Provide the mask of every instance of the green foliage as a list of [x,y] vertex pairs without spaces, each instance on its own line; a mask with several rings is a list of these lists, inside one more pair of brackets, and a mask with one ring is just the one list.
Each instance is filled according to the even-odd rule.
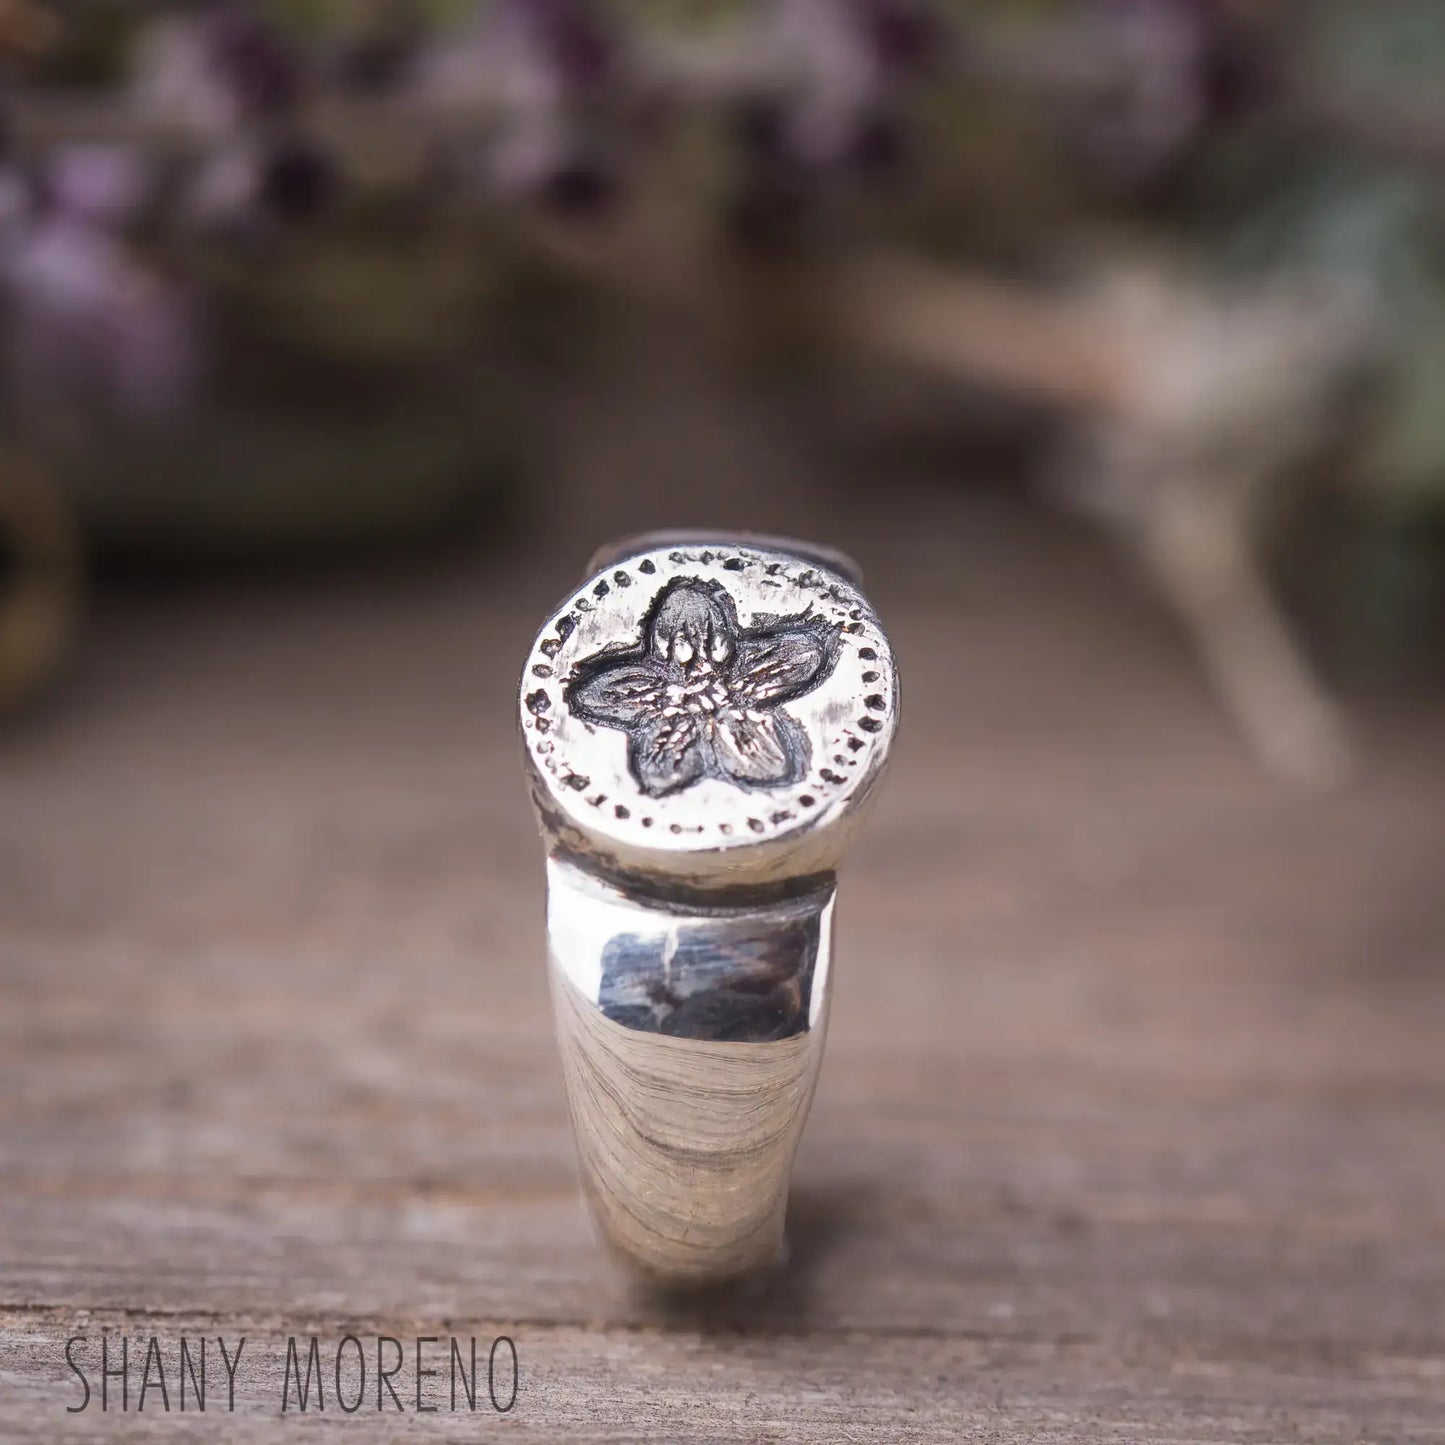
[[[1445,183],[1425,167],[1391,160],[1366,138],[1350,145],[1345,134],[1324,136],[1275,125],[1266,117],[1220,137],[1206,149],[1194,181],[1186,227],[1226,271],[1264,281],[1324,273],[1367,294],[1378,306],[1387,331],[1386,376],[1364,465],[1367,480],[1391,506],[1445,505]],[[1356,97],[1368,116],[1371,102],[1423,117],[1445,100],[1445,7],[1436,0],[1324,0],[1295,10],[1305,23],[1294,35],[1299,51],[1292,59],[1305,83],[1318,95]]]

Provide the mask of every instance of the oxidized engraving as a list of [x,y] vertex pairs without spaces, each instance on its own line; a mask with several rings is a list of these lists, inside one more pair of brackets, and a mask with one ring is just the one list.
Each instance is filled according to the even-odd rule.
[[897,678],[886,636],[867,601],[843,575],[811,564],[807,558],[750,544],[701,540],[629,555],[587,578],[543,625],[524,666],[518,711],[538,804],[572,847],[605,859],[609,868],[652,876],[711,877],[715,854],[729,854],[728,886],[769,882],[785,872],[826,872],[831,828],[867,797],[884,764],[896,721]]
[[679,576],[661,590],[644,618],[640,643],[624,651],[608,650],[579,663],[564,694],[568,709],[586,721],[627,732],[629,766],[642,792],[656,798],[676,793],[708,776],[748,789],[784,787],[802,780],[808,769],[810,750],[805,730],[780,706],[813,690],[829,676],[840,655],[840,628],[824,619],[805,615],[782,618],[751,630],[740,627],[734,600],[720,583]]

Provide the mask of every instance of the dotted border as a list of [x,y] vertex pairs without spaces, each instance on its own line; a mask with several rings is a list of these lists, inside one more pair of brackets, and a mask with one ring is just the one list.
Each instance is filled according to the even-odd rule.
[[[554,758],[555,745],[550,738],[553,708],[565,706],[549,689],[562,685],[553,662],[579,625],[579,615],[594,611],[613,590],[646,584],[641,579],[657,576],[659,551],[617,566],[583,587],[570,603],[550,620],[532,647],[523,680],[523,725],[531,751],[559,785],[586,795],[592,780]],[[740,824],[731,819],[713,824],[665,824],[672,836],[717,834],[723,838],[734,837],[744,828],[757,835],[799,820],[808,812],[827,803],[826,794],[848,786],[870,744],[860,733],[876,736],[887,726],[891,698],[883,691],[865,695],[860,712],[828,758],[813,761],[808,777],[792,787],[804,789],[786,806],[759,810]],[[869,610],[858,604],[856,590],[816,567],[799,561],[800,571],[793,575],[788,561],[744,549],[680,548],[667,551],[666,560],[675,567],[720,565],[725,572],[741,574],[760,567],[754,585],[782,587],[786,583],[813,592],[847,612],[840,626],[844,637],[867,635]],[[585,800],[600,812],[612,800],[611,815],[621,823],[636,815],[642,830],[659,825],[657,817],[598,792]],[[855,656],[862,663],[881,662],[876,646],[858,645]],[[860,678],[865,685],[884,681],[882,668],[864,667]]]

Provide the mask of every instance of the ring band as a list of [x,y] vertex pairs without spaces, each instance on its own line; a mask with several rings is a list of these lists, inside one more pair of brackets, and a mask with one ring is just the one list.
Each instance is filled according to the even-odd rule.
[[897,717],[897,681],[890,647],[847,558],[801,543],[741,536],[654,535],[604,549],[587,578],[540,630],[522,678],[520,713],[531,791],[547,850],[549,975],[584,1188],[603,1236],[633,1267],[671,1282],[705,1282],[765,1269],[781,1259],[788,1180],[820,1067],[827,1021],[835,876],[855,824],[885,764]]

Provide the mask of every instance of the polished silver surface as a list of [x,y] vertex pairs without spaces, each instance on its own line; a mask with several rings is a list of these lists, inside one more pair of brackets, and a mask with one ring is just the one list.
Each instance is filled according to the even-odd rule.
[[604,1238],[633,1266],[668,1281],[697,1282],[746,1274],[779,1261],[791,1164],[815,1087],[827,1023],[835,874],[861,810],[884,766],[896,721],[898,690],[890,647],[846,557],[770,538],[656,534],[602,550],[595,571],[541,628],[524,671],[519,707],[531,788],[547,850],[549,973],[584,1186]]

